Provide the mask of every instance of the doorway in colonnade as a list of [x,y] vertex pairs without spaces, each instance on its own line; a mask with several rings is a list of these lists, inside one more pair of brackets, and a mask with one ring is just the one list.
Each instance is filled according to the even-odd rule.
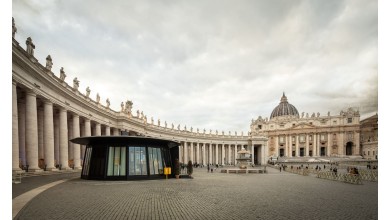
[[353,148],[353,143],[351,142],[347,142],[346,147],[346,155],[348,156],[353,154],[353,149],[352,146]]

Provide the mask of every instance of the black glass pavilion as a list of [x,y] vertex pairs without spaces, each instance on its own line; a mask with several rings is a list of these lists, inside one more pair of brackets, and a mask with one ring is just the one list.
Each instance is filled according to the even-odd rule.
[[173,167],[174,160],[179,154],[178,149],[179,143],[177,142],[153,138],[129,136],[93,136],[89,137],[81,137],[70,140],[73,143],[84,145],[86,146],[81,175],[81,179],[106,180],[121,180],[150,179],[165,178],[164,171],[164,167],[171,167],[172,171],[170,176],[174,178]]

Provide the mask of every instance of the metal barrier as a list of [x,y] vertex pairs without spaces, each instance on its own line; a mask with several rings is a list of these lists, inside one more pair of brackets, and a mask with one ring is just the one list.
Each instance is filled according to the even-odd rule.
[[286,168],[285,171],[290,172],[296,174],[302,175],[304,176],[308,176],[310,172],[309,169],[296,169]]
[[317,177],[317,178],[333,180],[338,181],[354,184],[363,184],[362,181],[362,180],[359,174],[348,174],[350,173],[344,174],[337,174],[334,172],[328,171],[324,171],[322,172],[318,172]]
[[362,180],[376,182],[378,181],[378,171],[376,170],[359,170],[359,173]]

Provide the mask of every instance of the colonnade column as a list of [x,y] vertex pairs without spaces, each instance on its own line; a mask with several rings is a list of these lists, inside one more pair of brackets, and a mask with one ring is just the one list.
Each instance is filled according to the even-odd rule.
[[[331,144],[330,142],[332,141],[331,137],[332,135],[331,133],[327,133],[328,140],[326,144],[327,145],[326,148],[326,156],[330,156],[332,151],[331,150],[333,143]],[[343,145],[341,141],[341,135],[339,135],[337,139],[337,146],[339,149],[343,147]],[[339,152],[336,153],[339,154]]]
[[237,159],[236,161],[237,157],[237,144],[235,144],[234,153],[234,165],[236,165]]
[[101,136],[101,124],[100,123],[96,123],[95,130],[95,136]]
[[192,162],[193,164],[194,162],[194,154],[193,150],[194,150],[193,146],[193,142],[191,142],[190,145],[190,150],[191,154],[190,155],[190,159]]
[[26,142],[25,125],[26,127],[25,107],[25,103],[22,101],[21,100],[18,104],[18,120],[19,142],[19,157],[21,161],[22,166],[26,165],[26,154],[25,150],[26,148],[25,146]]
[[38,128],[37,119],[37,110],[36,95],[35,93],[31,91],[27,91],[26,94],[26,133],[26,154],[27,162],[29,166],[29,171],[33,171],[32,172],[41,170],[38,166],[38,137],[37,126]]
[[113,135],[115,136],[119,136],[119,129],[117,128],[113,128]]
[[216,149],[215,153],[216,157],[216,159],[215,163],[218,164],[219,164],[219,160],[217,159],[219,159],[218,155],[219,157],[218,152],[218,144],[216,144],[216,148],[214,149]]
[[251,148],[252,154],[252,158],[251,161],[253,165],[254,163],[254,146],[253,142]]
[[202,163],[205,167],[206,163],[206,148],[205,143],[203,143],[202,147],[203,151],[202,149],[202,156],[203,154],[202,159]]
[[305,156],[309,156],[309,134],[306,134],[306,145]]
[[182,154],[182,148],[181,150],[182,147],[180,142],[180,145],[178,147],[178,155],[179,163],[182,162],[183,162],[181,154]]
[[213,144],[209,143],[209,164],[212,164],[213,163],[212,158],[212,145]]
[[59,164],[60,164],[62,168],[60,169],[69,169],[68,162],[68,131],[67,120],[67,110],[61,107],[59,110],[59,119],[60,117],[59,124]]
[[[80,145],[74,143],[73,146],[73,153],[74,169],[81,169],[80,156]],[[73,138],[81,137],[80,136],[80,127],[79,116],[75,114],[73,116]]]
[[18,135],[19,131],[18,126],[18,116],[17,99],[16,82],[12,82],[12,170],[15,171],[21,171],[20,167],[19,166],[19,139]]
[[105,136],[111,136],[111,134],[110,127],[108,126],[106,126],[105,132]]
[[196,161],[199,165],[201,161],[199,157],[200,156],[199,151],[199,143],[197,143],[196,148]]
[[37,109],[37,113],[38,119],[37,117],[38,131],[38,162],[40,159],[44,159],[44,136],[44,118],[43,120],[44,114],[43,109],[39,108]]
[[44,118],[43,116],[44,122],[43,130],[44,136],[43,135],[44,141],[43,139],[44,146],[44,161],[46,166],[46,170],[56,170],[54,160],[54,132],[53,111],[53,105],[50,101],[46,100],[45,100],[43,104],[44,104]]
[[60,147],[59,135],[60,137],[59,121],[59,117],[58,113],[57,115],[53,113],[54,115],[54,155],[55,165],[59,164],[60,159],[59,158],[60,153],[59,152]]
[[228,147],[228,164],[231,165],[231,144],[229,144]]
[[300,136],[298,135],[295,136],[295,141],[296,153],[296,157],[300,157],[299,144],[299,140]]
[[225,165],[225,151],[224,147],[225,147],[223,143],[221,146],[221,164],[224,165]]
[[184,164],[186,164],[188,163],[188,151],[187,144],[185,141],[183,146],[184,150],[184,162],[183,160]]
[[[91,124],[90,119],[86,118],[84,122],[84,136],[91,136]],[[84,146],[82,150],[82,159],[84,159],[85,151],[86,147]]]
[[313,156],[318,156],[317,153],[317,140],[316,142],[317,138],[317,134],[315,132],[313,135],[313,145],[312,143],[313,147],[312,145],[313,151]]

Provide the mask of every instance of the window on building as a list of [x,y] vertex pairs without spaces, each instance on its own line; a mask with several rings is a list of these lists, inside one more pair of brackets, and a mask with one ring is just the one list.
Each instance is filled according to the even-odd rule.
[[273,129],[273,125],[271,125],[270,128]]
[[280,125],[280,128],[284,128],[284,125]]
[[310,125],[312,125],[312,122],[309,122]]
[[293,136],[292,139],[293,142],[295,142],[295,136]]
[[336,125],[337,123],[336,119],[335,121],[334,119],[333,124]]
[[284,141],[284,137],[280,137],[280,142],[283,143]]
[[336,134],[333,134],[333,140],[336,140]]
[[292,126],[295,126],[295,123],[293,123]]
[[347,123],[352,123],[352,118],[348,118],[347,121]]
[[126,174],[126,147],[111,147],[109,148],[108,165],[107,172],[107,176],[125,176]]
[[368,151],[368,157],[370,155],[370,151]]
[[300,137],[300,142],[304,142],[305,141],[305,137],[306,136],[302,135]]
[[373,157],[375,155],[375,151],[373,151]]
[[325,139],[325,135],[323,134],[321,134],[321,141],[324,141]]
[[312,135],[309,136],[309,141],[312,141]]
[[262,125],[258,125],[258,128],[261,129],[262,129]]

